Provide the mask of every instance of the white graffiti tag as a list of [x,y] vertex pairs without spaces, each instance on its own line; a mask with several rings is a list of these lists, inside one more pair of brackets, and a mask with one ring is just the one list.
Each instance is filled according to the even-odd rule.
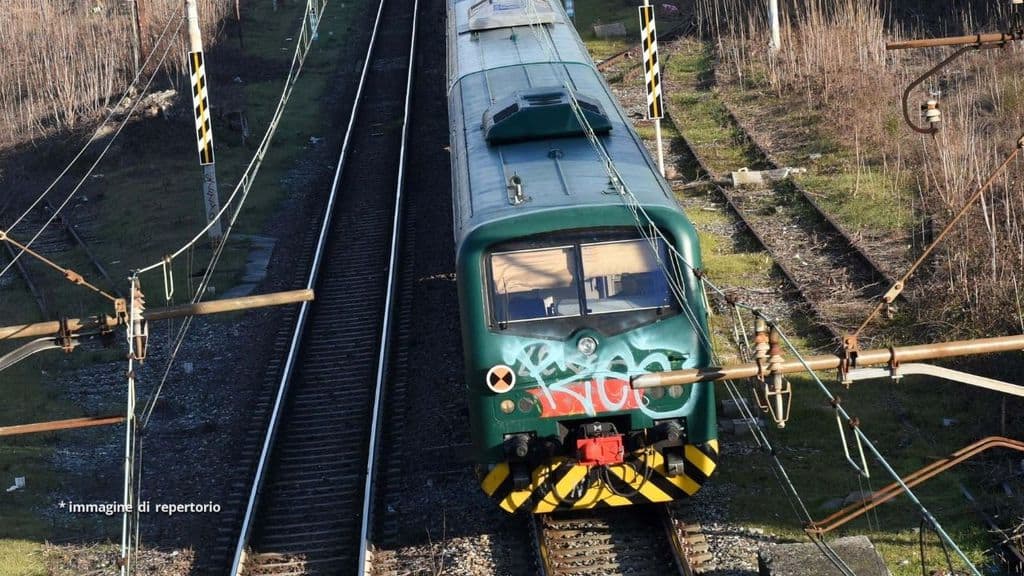
[[537,383],[536,394],[545,406],[556,412],[559,405],[565,410],[573,410],[592,416],[604,412],[638,409],[651,418],[665,418],[683,416],[691,411],[697,395],[689,395],[683,405],[666,410],[655,410],[649,406],[649,399],[642,391],[630,389],[628,383],[631,376],[672,369],[669,354],[687,357],[687,352],[661,347],[648,353],[639,361],[635,360],[631,345],[626,341],[605,342],[599,354],[586,356],[571,347],[556,343],[543,343],[513,339],[503,349],[503,362],[515,369],[520,378],[533,380]]

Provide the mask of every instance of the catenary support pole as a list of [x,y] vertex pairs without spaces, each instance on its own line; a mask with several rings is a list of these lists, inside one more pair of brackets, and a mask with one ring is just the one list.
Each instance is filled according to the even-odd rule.
[[190,50],[188,55],[191,77],[194,116],[198,150],[203,173],[203,196],[208,224],[216,220],[207,232],[213,245],[218,245],[224,235],[217,215],[220,210],[220,202],[217,184],[213,148],[212,120],[209,108],[208,89],[200,26],[196,4],[196,0],[186,0],[186,8],[189,32]]
[[661,131],[661,119],[663,115],[663,106],[660,77],[660,64],[658,57],[655,14],[649,0],[644,0],[644,4],[640,9],[640,16],[645,88],[647,94],[648,112],[648,117],[654,121],[659,173],[664,177],[665,173],[663,146]]

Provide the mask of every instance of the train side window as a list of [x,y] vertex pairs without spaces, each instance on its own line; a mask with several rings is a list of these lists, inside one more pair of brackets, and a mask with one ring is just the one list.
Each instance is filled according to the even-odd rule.
[[491,278],[492,282],[491,305],[495,320],[500,323],[523,321],[554,317],[579,316],[579,307],[576,250],[571,246],[493,253],[490,257]]

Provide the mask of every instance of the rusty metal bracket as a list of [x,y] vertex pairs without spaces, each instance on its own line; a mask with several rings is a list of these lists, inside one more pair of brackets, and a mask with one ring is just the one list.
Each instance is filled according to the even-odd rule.
[[[909,98],[912,91],[923,82],[937,73],[943,68],[969,50],[975,50],[979,48],[981,44],[975,44],[962,47],[943,60],[938,64],[927,71],[911,83],[903,92],[902,101],[903,115],[906,123],[910,128],[919,133],[930,135],[938,132],[938,128],[934,126],[930,126],[926,128],[917,126],[911,118],[909,111]],[[888,303],[893,300],[887,300]],[[885,295],[888,297],[889,293]]]
[[[894,346],[890,346],[889,349],[890,353],[889,372],[890,377],[895,383],[902,379],[903,375],[900,371],[900,362],[898,356],[897,350]],[[850,377],[849,373],[847,377]]]
[[840,381],[844,387],[849,388],[852,384],[853,380],[849,379],[849,372],[857,367],[857,360],[860,349],[858,336],[855,334],[843,337],[843,354],[840,360],[839,367],[839,371]]
[[70,328],[68,318],[66,317],[61,317],[59,321],[59,328],[55,340],[55,344],[62,348],[65,353],[71,353],[75,347],[75,332]]
[[[1007,448],[1024,453],[1024,442],[1003,437],[994,436],[985,438],[967,446],[944,459],[935,462],[901,479],[902,483],[909,489],[985,451],[995,448]],[[904,490],[900,483],[895,482],[875,492],[867,498],[852,504],[834,513],[821,521],[812,522],[805,526],[806,533],[812,537],[820,536],[841,526],[901,494]]]

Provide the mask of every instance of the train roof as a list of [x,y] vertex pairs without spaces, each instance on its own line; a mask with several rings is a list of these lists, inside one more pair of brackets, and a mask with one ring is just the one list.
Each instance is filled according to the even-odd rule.
[[[569,83],[593,126],[606,122],[609,130],[599,137],[626,185],[642,204],[663,206],[678,210],[668,187],[580,41],[557,0],[506,0],[462,0],[449,3],[449,96],[452,145],[453,165],[457,245],[473,230],[492,222],[543,211],[576,209],[582,207],[623,205],[597,151],[587,137],[571,131],[572,120],[548,105],[549,116],[525,114],[533,97],[550,104],[566,95],[565,83]],[[518,113],[522,121],[514,125],[509,110]],[[530,139],[531,130],[540,133],[536,139]],[[517,196],[515,182],[522,184]],[[509,126],[497,126],[504,120]]]

